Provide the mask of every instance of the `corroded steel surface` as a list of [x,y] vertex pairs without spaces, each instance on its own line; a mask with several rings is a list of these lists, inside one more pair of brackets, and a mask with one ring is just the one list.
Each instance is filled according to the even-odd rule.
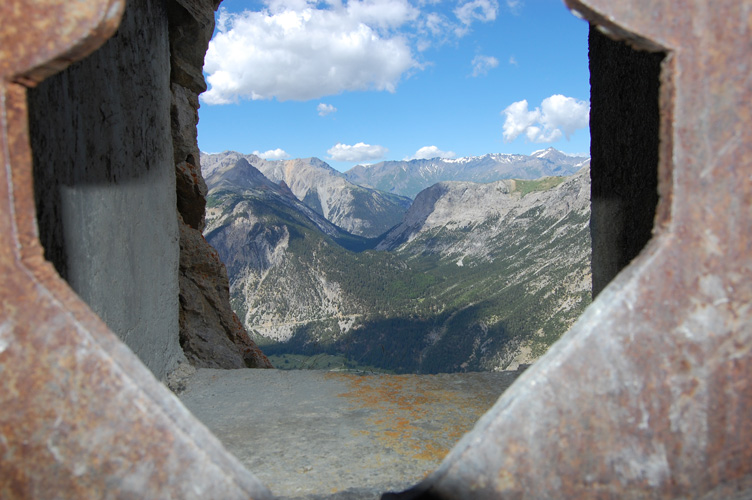
[[752,498],[752,1],[569,0],[567,4],[614,35],[640,47],[668,52],[662,70],[661,111],[660,205],[653,239],[639,257],[606,288],[570,332],[512,386],[430,478],[402,498]]
[[124,1],[4,0],[0,5],[0,152],[2,159],[0,178],[0,274],[3,283],[0,289],[0,498],[268,498],[268,491],[240,466],[205,428],[198,423],[68,287],[44,259],[36,232],[27,126],[26,87],[96,49],[116,28]]
[[[663,69],[660,198],[655,237],[642,254],[604,290],[572,330],[513,386],[453,450],[437,471],[406,498],[752,498],[752,134],[752,4],[748,1],[569,0],[570,6],[615,35],[644,48],[668,51]],[[4,0],[0,5],[0,141],[3,166],[0,172],[0,264],[3,286],[0,290],[0,486],[1,498],[172,497],[230,498],[267,497],[267,493],[157,381],[68,288],[44,260],[35,234],[24,88],[96,48],[113,30],[123,2],[40,1]]]
[[4,79],[31,84],[37,83],[46,77],[63,69],[71,63],[84,57],[101,45],[116,29],[126,0],[109,0],[65,2],[58,0],[36,0],[29,2],[6,0],[0,6],[0,73]]

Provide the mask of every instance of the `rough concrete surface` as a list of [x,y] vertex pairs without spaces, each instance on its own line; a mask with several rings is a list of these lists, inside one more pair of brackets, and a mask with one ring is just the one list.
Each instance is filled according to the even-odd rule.
[[40,239],[45,249],[45,255],[76,292],[139,357],[159,378],[164,378],[184,357],[178,341],[178,272],[179,254],[175,178],[170,116],[170,62],[167,13],[162,2],[150,0],[130,0],[117,34],[89,57],[28,91],[30,136],[34,159],[34,178]]
[[213,432],[227,448],[275,494],[284,498],[329,499],[378,499],[383,492],[402,490],[418,482],[435,469],[449,450],[493,403],[519,372],[424,375],[365,375],[320,371],[236,370],[200,369],[187,383],[187,390],[179,396],[187,408]]

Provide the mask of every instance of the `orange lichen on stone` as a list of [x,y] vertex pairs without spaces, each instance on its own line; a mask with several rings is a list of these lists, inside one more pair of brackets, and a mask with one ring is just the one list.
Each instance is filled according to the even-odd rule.
[[447,377],[439,375],[400,375],[394,376],[346,374],[336,373],[327,376],[346,381],[351,390],[340,395],[354,409],[368,409],[375,413],[368,419],[371,426],[366,433],[385,447],[411,459],[440,462],[462,435],[472,429],[479,417],[492,406],[506,385],[491,387],[486,390],[464,390],[458,386],[446,386]]

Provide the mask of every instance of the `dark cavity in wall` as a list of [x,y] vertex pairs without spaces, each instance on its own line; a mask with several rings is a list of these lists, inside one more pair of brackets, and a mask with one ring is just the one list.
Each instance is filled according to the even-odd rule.
[[589,36],[589,59],[591,90],[590,128],[591,132],[591,202],[592,282],[594,297],[639,253],[651,238],[658,199],[659,106],[660,68],[665,54],[636,51],[625,43],[612,40],[591,25]]

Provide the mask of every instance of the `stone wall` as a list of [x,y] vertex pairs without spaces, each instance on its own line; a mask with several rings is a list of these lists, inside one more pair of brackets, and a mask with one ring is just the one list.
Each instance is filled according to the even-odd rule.
[[591,223],[593,296],[597,295],[640,252],[651,237],[658,198],[657,179],[659,136],[659,76],[663,53],[652,53],[634,50],[625,43],[612,40],[591,26],[589,37],[589,50],[591,93],[590,127],[591,131]]
[[170,63],[167,10],[162,0],[130,0],[117,34],[94,54],[41,84],[29,93],[30,130],[34,160],[35,189],[40,237],[48,258],[76,292],[140,358],[158,378],[162,378],[184,358],[178,342],[178,294],[179,232],[175,215],[176,195],[170,116]]
[[202,235],[206,188],[201,177],[196,133],[198,95],[206,89],[202,74],[203,60],[214,25],[214,12],[220,0],[129,0],[119,32],[96,53],[41,84],[29,94],[31,140],[34,157],[35,191],[40,237],[46,256],[70,285],[161,380],[187,358],[194,365],[223,368],[268,367],[272,366],[254,344],[230,307],[226,270]]

